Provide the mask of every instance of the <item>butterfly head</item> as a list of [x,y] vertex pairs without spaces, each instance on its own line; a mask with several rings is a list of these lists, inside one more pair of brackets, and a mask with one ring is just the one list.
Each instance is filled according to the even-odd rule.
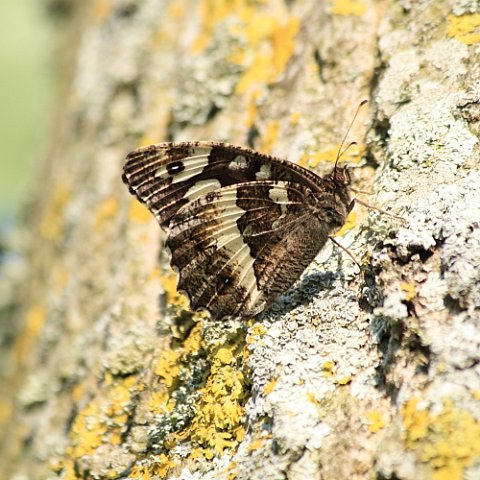
[[323,195],[327,194],[319,205],[318,211],[323,220],[327,222],[332,233],[342,227],[348,214],[353,206],[353,203],[350,197],[349,188],[351,181],[350,168],[347,166],[336,166],[331,172],[323,177]]
[[331,174],[332,182],[338,187],[342,188],[349,187],[351,183],[351,179],[350,168],[347,166],[340,166],[335,165],[335,167]]

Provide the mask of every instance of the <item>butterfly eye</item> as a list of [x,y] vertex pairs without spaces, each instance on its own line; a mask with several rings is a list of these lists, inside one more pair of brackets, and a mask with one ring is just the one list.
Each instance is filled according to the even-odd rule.
[[185,167],[184,166],[183,162],[179,161],[177,161],[167,165],[167,170],[170,175],[174,175],[179,173],[183,171]]
[[351,182],[351,178],[349,169],[346,165],[345,167],[341,167],[334,170],[333,175],[333,181],[338,185],[342,186],[346,186],[350,185]]
[[219,277],[216,283],[216,289],[218,294],[221,294],[225,292],[232,284],[232,278],[228,276],[219,276]]

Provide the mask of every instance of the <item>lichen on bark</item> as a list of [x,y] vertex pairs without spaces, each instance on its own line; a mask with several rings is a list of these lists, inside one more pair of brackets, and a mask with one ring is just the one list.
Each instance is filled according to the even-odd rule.
[[[479,47],[475,29],[479,13],[475,2],[276,1],[146,0],[141,2],[93,0],[71,10],[73,38],[62,51],[70,66],[50,151],[38,167],[24,221],[19,221],[12,247],[23,255],[20,269],[8,260],[1,265],[9,295],[2,297],[5,339],[2,399],[2,474],[9,478],[65,478],[274,479],[337,478],[458,479],[480,476],[480,314]],[[232,320],[218,325],[188,313],[183,299],[175,293],[175,275],[169,270],[159,227],[129,195],[119,179],[124,155],[137,146],[160,141],[210,139],[246,145],[296,161],[320,173],[331,168],[342,137],[361,99],[370,98],[370,106],[353,126],[350,137],[361,147],[344,158],[353,164],[355,188],[375,191],[367,202],[390,213],[356,207],[339,239],[363,265],[362,273],[343,251],[329,244],[296,285],[263,314],[247,323]]]

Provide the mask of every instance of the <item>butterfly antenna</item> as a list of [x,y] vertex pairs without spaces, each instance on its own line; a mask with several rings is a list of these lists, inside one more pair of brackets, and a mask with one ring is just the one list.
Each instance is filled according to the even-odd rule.
[[356,142],[352,142],[345,148],[343,148],[346,140],[355,121],[362,107],[367,103],[368,103],[368,100],[363,100],[358,106],[355,113],[353,118],[349,125],[349,126],[345,134],[342,139],[336,158],[335,163],[334,170],[336,170],[338,162],[341,157],[351,146],[356,145]]
[[339,152],[337,160],[343,156],[352,146],[358,145],[359,144],[355,141],[353,141],[349,143],[343,150],[339,150]]

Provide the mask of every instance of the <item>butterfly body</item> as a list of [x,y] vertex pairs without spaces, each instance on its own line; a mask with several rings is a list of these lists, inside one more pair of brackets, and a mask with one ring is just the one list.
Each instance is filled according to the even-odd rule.
[[353,205],[349,195],[350,176],[347,167],[337,167],[323,177],[290,162],[256,152],[250,149],[212,142],[183,142],[158,144],[135,150],[128,155],[122,178],[133,194],[150,209],[166,233],[166,245],[171,254],[171,265],[179,274],[178,289],[187,294],[192,310],[206,310],[215,321],[228,316],[250,317],[264,310],[280,295],[290,288],[323,247],[330,235],[341,227]]

